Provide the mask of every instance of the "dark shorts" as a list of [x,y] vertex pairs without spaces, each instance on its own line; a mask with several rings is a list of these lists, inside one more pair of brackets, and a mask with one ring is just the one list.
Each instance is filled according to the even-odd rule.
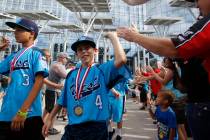
[[0,122],[0,140],[43,140],[45,139],[42,134],[42,132],[43,122],[41,117],[29,117],[31,118],[27,118],[25,122],[24,129],[22,129],[19,131],[11,131],[10,126],[11,128],[11,122]]
[[55,104],[56,96],[56,92],[55,91],[47,90],[45,92],[45,109],[49,114],[53,109]]
[[107,123],[105,122],[88,122],[84,123],[75,125],[67,125],[65,128],[65,132],[61,139],[62,140],[108,140],[108,136]]
[[184,124],[186,121],[186,104],[180,102],[176,102],[172,104],[171,107],[175,113],[176,115],[177,124]]
[[140,102],[142,102],[143,103],[147,101],[147,92],[143,87],[140,94]]

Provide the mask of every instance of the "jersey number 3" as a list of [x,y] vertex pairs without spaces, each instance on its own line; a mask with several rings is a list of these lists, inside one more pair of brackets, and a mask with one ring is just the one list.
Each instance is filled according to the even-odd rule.
[[29,76],[27,74],[23,74],[23,78],[24,80],[23,85],[25,86],[29,85]]
[[101,96],[99,95],[97,95],[95,105],[96,103],[96,107],[97,105],[99,109],[102,109],[102,103]]

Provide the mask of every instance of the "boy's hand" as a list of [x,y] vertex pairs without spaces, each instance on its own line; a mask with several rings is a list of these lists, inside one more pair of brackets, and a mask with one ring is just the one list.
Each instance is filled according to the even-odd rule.
[[116,93],[114,94],[117,99],[119,99],[120,95],[119,93]]
[[6,49],[9,45],[9,40],[3,37],[2,36],[2,41],[0,43],[0,51],[2,51]]
[[24,128],[24,123],[26,118],[18,115],[16,115],[13,119],[11,125],[11,130],[15,131],[19,131]]
[[48,135],[48,131],[52,125],[52,120],[48,117],[43,127],[42,128],[42,135],[45,137],[49,136]]
[[117,33],[115,32],[106,32],[104,35],[104,37],[108,38],[112,39],[110,38],[117,37]]

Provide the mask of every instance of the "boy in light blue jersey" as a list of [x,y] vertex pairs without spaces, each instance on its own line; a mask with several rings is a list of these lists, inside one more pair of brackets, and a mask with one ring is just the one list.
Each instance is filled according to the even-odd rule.
[[[126,85],[126,81],[124,80],[122,81],[116,85],[111,89],[109,94],[110,110],[110,123],[108,127],[109,135],[109,140],[111,140],[113,135],[116,134],[116,140],[121,140],[122,138],[122,127],[123,123],[122,118],[123,120],[123,114],[125,111],[125,99]],[[117,123],[117,127],[116,131],[112,128],[111,124],[111,120],[115,123]]]
[[[16,23],[10,22],[5,22],[8,26],[15,29],[15,37],[17,42],[22,44],[23,48],[17,52],[10,55],[2,61],[0,63],[0,73],[5,74],[5,73],[9,74],[10,80],[4,96],[3,101],[0,112],[0,140],[44,140],[44,137],[42,135],[41,130],[43,123],[41,116],[42,115],[41,104],[41,96],[40,91],[44,77],[48,76],[48,72],[47,68],[46,59],[42,54],[42,52],[34,46],[34,41],[38,34],[38,28],[36,24],[32,21],[27,19],[19,19]],[[0,46],[0,50],[4,50],[8,45],[9,42],[4,38],[4,44]]]
[[124,51],[118,39],[117,34],[113,32],[109,32],[107,35],[110,39],[113,45],[114,51],[115,59],[107,62],[100,65],[94,64],[94,57],[97,51],[96,46],[92,38],[85,36],[80,37],[70,48],[75,51],[77,56],[81,61],[81,65],[77,67],[68,74],[61,97],[59,98],[58,103],[50,114],[46,123],[43,128],[43,135],[47,135],[48,130],[52,124],[52,121],[56,114],[61,108],[62,106],[67,108],[69,122],[65,129],[65,132],[61,140],[75,140],[73,139],[82,140],[84,139],[89,140],[108,140],[107,122],[109,118],[108,93],[110,88],[112,88],[117,81],[122,78],[125,71],[124,67],[122,67],[126,62],[126,56]]

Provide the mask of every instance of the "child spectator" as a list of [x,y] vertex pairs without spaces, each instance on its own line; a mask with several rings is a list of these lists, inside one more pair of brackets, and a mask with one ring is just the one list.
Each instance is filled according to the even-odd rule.
[[153,119],[157,119],[158,123],[158,140],[178,140],[177,130],[176,121],[176,117],[174,112],[171,108],[170,106],[172,103],[174,99],[173,93],[169,90],[162,90],[158,93],[156,101],[157,107],[154,114],[153,112],[151,108],[152,107],[149,107],[149,111],[150,115]]

